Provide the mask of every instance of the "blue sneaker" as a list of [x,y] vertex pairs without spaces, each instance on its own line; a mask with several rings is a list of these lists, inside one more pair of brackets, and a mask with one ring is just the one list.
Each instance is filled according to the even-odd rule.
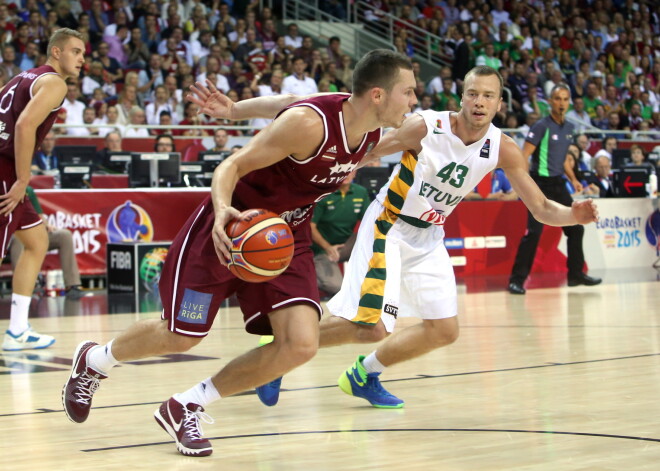
[[359,356],[357,361],[338,378],[338,385],[342,391],[349,395],[366,399],[373,406],[377,408],[397,409],[404,407],[404,401],[391,394],[383,388],[378,378],[381,373],[367,373],[362,363],[364,356]]
[[[256,393],[261,402],[265,405],[271,407],[277,404],[279,399],[279,395],[281,387],[282,377],[280,377],[264,385],[255,388]],[[262,346],[272,342],[274,340],[274,336],[262,336],[259,342],[259,346]]]
[[32,349],[42,349],[50,347],[55,341],[54,337],[47,335],[38,333],[29,326],[22,334],[14,335],[7,329],[2,346],[2,350],[7,351],[16,351]]

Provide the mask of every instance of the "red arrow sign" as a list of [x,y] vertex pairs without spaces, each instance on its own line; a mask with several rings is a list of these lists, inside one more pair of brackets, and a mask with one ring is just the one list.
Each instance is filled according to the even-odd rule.
[[630,188],[635,187],[642,187],[644,184],[641,182],[631,182],[631,177],[629,174],[625,180],[623,185],[626,192],[630,194],[632,193]]

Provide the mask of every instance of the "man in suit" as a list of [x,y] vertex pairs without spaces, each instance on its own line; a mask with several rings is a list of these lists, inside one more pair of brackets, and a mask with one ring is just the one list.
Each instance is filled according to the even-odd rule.
[[610,179],[611,169],[611,164],[609,159],[603,155],[595,159],[595,174],[589,183],[595,184],[599,189],[599,193],[600,197],[613,197],[614,195],[612,179]]
[[470,68],[469,59],[470,52],[468,44],[465,40],[463,32],[459,28],[455,28],[453,36],[455,42],[453,63],[452,68],[454,76],[453,77],[457,84],[462,86],[463,80]]

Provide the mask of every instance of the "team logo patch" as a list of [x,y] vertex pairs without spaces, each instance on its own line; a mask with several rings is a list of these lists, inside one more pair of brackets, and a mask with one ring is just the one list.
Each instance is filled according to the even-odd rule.
[[185,289],[177,317],[177,320],[182,322],[194,324],[205,324],[207,321],[209,310],[213,295],[212,294],[199,292],[189,289]]
[[480,151],[480,157],[488,159],[489,158],[490,150],[490,139],[486,139],[486,140],[483,146]]
[[398,313],[398,307],[390,304],[386,304],[383,309],[383,312],[392,315],[396,320]]

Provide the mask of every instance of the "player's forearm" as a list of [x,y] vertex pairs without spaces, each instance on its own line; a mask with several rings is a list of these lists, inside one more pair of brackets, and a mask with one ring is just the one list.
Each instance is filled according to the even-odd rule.
[[259,97],[243,100],[234,104],[232,108],[232,114],[230,119],[235,120],[243,120],[257,118],[273,119],[280,111],[290,104],[300,100],[302,97],[290,94],[278,95]]
[[36,137],[35,138],[36,130],[30,126],[17,123],[15,130],[14,148],[16,167],[16,172],[17,180],[26,185],[29,183],[31,176],[31,166],[33,150],[34,150]]
[[237,168],[232,160],[228,159],[216,168],[213,175],[211,187],[212,201],[215,212],[217,212],[231,206],[232,195],[239,178]]
[[570,207],[565,206],[548,199],[546,199],[543,205],[539,208],[531,211],[535,219],[546,225],[553,226],[569,226],[578,224],[578,223]]

